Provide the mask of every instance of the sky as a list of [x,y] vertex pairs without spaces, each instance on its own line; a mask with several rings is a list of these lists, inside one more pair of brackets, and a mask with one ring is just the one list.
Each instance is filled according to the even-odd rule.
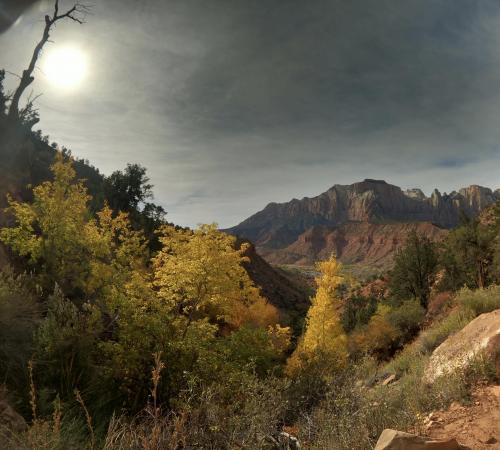
[[[144,164],[154,185],[155,201],[168,211],[167,219],[181,225],[216,222],[223,228],[234,225],[270,203],[317,195],[335,184],[349,184],[367,178],[383,179],[404,188],[420,187],[427,195],[435,188],[445,193],[472,184],[500,188],[500,2],[495,0],[92,0],[92,13],[81,26],[73,22],[59,23],[40,61],[32,91],[43,94],[37,101],[41,117],[40,127],[52,140],[71,149],[76,156],[86,158],[106,175],[130,163]],[[26,64],[43,28],[43,14],[52,7],[50,1],[39,1],[0,37],[0,67],[18,74]],[[76,89],[68,90],[50,84],[42,67],[51,50],[70,45],[81,50],[88,60],[87,75]],[[61,8],[73,6],[70,0],[61,0]],[[8,87],[15,87],[15,76],[9,76]]]

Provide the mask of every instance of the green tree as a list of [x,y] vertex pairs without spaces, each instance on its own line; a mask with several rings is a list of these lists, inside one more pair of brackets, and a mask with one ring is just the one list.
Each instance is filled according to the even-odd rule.
[[438,266],[438,257],[435,246],[427,237],[420,235],[415,231],[412,231],[408,237],[405,247],[398,251],[395,257],[393,269],[390,274],[390,287],[391,291],[396,298],[403,300],[412,298],[418,299],[423,307],[427,308],[431,287],[434,281]]
[[471,219],[467,217],[463,217],[461,226],[451,231],[443,245],[441,263],[446,272],[442,285],[446,288],[454,290],[461,288],[465,285],[471,288],[483,288],[494,281],[499,263],[499,254],[500,207],[497,203],[486,211],[481,218]]
[[115,171],[110,176],[105,179],[105,195],[109,205],[114,210],[119,211],[130,212],[138,210],[140,204],[144,204],[148,199],[153,198],[152,187],[146,174],[146,168],[137,164],[128,164],[124,171]]

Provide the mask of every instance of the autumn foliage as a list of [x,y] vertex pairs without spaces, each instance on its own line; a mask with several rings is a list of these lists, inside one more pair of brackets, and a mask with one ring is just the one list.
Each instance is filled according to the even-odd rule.
[[317,264],[317,269],[320,274],[316,279],[317,289],[306,318],[306,327],[295,351],[288,361],[287,366],[287,372],[291,375],[298,373],[308,365],[323,362],[325,366],[329,368],[325,373],[330,375],[335,369],[344,367],[347,362],[347,339],[339,318],[340,301],[337,290],[343,280],[341,273],[341,267],[334,256]]

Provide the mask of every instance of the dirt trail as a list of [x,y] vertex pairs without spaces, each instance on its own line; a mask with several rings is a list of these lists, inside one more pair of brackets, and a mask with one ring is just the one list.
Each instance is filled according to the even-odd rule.
[[466,406],[454,403],[447,410],[432,413],[427,420],[427,434],[434,438],[444,438],[455,437],[459,443],[473,450],[500,450],[500,385],[477,388],[473,394],[471,404]]

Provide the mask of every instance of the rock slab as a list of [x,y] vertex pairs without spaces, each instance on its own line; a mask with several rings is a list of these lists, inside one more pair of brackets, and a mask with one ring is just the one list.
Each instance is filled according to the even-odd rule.
[[460,331],[449,337],[438,347],[434,351],[430,359],[424,374],[424,379],[428,384],[432,383],[439,377],[467,367],[474,359],[477,355],[484,354],[495,366],[500,376],[500,309],[491,312],[483,314],[473,320]]
[[389,429],[385,429],[382,433],[375,447],[375,450],[461,450],[461,447],[455,439],[443,440],[434,440],[395,430]]

